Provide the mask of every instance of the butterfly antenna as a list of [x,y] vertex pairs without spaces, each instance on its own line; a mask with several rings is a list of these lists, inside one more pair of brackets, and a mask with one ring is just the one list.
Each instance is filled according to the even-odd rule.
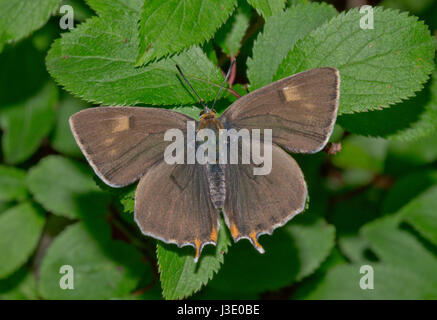
[[221,93],[228,80],[233,67],[236,61],[237,60],[233,60],[231,63],[225,78],[221,87],[220,88],[218,93],[215,98],[213,103],[211,109],[213,109],[215,104]]
[[207,109],[208,108],[205,102],[204,101],[195,90],[187,79],[184,75],[180,67],[176,64],[176,67],[181,76],[187,84],[190,87],[197,97],[199,101],[202,105],[203,107]]

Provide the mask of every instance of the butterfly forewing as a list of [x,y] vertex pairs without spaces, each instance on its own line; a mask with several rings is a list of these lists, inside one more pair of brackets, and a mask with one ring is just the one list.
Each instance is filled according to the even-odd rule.
[[169,142],[164,141],[164,135],[167,129],[176,128],[186,132],[186,122],[193,119],[179,113],[163,109],[135,107],[97,107],[83,110],[73,115],[70,119],[70,125],[76,140],[82,151],[98,176],[109,185],[116,187],[126,186],[136,181],[145,173],[147,169],[155,163],[163,160],[164,151]]
[[313,153],[321,150],[326,144],[332,132],[335,122],[338,108],[340,79],[338,70],[333,68],[319,68],[307,71],[282,79],[246,95],[234,102],[222,115],[220,119],[226,128],[272,129],[273,135],[273,142],[292,152],[303,153]]

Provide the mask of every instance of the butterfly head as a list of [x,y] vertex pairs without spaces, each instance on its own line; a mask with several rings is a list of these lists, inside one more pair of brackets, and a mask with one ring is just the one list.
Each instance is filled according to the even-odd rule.
[[211,120],[216,118],[216,111],[214,109],[210,109],[210,108],[205,106],[204,111],[203,109],[200,113],[200,120]]
[[216,111],[213,109],[206,107],[205,107],[203,111],[200,112],[200,118],[199,125],[197,129],[199,130],[204,128],[208,128],[213,130],[217,130],[225,128],[223,126],[217,117]]

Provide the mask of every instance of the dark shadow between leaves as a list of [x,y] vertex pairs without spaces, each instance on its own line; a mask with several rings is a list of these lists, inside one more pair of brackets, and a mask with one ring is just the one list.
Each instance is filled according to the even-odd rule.
[[0,55],[0,108],[4,106],[21,102],[32,96],[42,88],[48,78],[48,74],[45,68],[44,54],[36,49],[31,40],[26,40],[14,45],[7,45],[4,50]]
[[225,262],[219,272],[213,279],[208,286],[217,290],[225,292],[238,292],[244,294],[259,293],[269,290],[275,290],[291,284],[295,280],[300,268],[298,252],[295,241],[290,234],[283,229],[277,229],[272,236],[266,235],[260,237],[260,242],[263,246],[265,250],[264,254],[258,253],[253,247],[250,242],[244,239],[231,246],[228,253],[225,257]]
[[416,122],[420,121],[422,114],[426,111],[426,107],[431,98],[430,82],[429,80],[422,91],[421,91],[414,97],[385,109],[351,114],[345,114],[338,117],[338,123],[345,129],[354,133],[369,136],[377,136],[386,137],[397,134],[402,131],[411,128]]
[[77,215],[83,225],[90,235],[101,248],[103,253],[114,262],[119,265],[119,271],[126,274],[130,277],[138,277],[143,276],[146,271],[151,271],[150,267],[146,264],[142,263],[142,257],[140,252],[133,246],[123,241],[111,239],[111,229],[107,220],[108,216],[108,210],[109,198],[106,193],[98,192],[92,192],[85,194],[76,194],[74,197],[77,208]]
[[26,270],[26,267],[22,267],[7,278],[5,279],[1,279],[0,282],[0,296],[3,294],[7,293],[17,288],[20,284],[26,277],[28,274],[28,270]]

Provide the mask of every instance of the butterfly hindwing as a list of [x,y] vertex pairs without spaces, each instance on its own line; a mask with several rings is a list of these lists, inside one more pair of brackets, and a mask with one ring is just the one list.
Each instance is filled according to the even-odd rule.
[[196,250],[196,259],[198,258],[205,244],[216,244],[218,235],[219,223],[219,214],[211,201],[206,174],[205,166],[196,164],[190,165],[183,164],[170,165],[163,161],[154,166],[141,178],[136,191],[135,200],[135,220],[141,229],[143,233],[168,243],[173,243],[179,246],[192,245]]
[[273,142],[292,152],[299,153],[312,153],[320,151],[326,144],[332,132],[336,118],[339,100],[339,91],[340,79],[338,70],[333,68],[317,68],[288,77],[254,91],[242,97],[235,102],[221,115],[220,119],[226,128],[245,129],[272,129],[273,135]]
[[283,225],[297,214],[304,210],[307,194],[307,189],[303,174],[296,161],[278,146],[272,145],[272,163],[271,172],[266,175],[254,175],[254,164],[245,164],[227,165],[225,170],[226,192],[226,198],[223,210],[226,222],[233,238],[237,241],[242,238],[248,238],[259,251],[263,251],[257,240],[261,234],[271,234],[275,228]]
[[113,187],[123,187],[136,181],[145,173],[148,168],[158,161],[162,161],[165,148],[169,142],[164,141],[164,135],[167,129],[174,128],[186,131],[186,122],[193,119],[179,113],[164,109],[137,107],[98,107],[83,110],[73,115],[70,119],[70,125],[76,140],[79,146],[96,173],[104,182]]

